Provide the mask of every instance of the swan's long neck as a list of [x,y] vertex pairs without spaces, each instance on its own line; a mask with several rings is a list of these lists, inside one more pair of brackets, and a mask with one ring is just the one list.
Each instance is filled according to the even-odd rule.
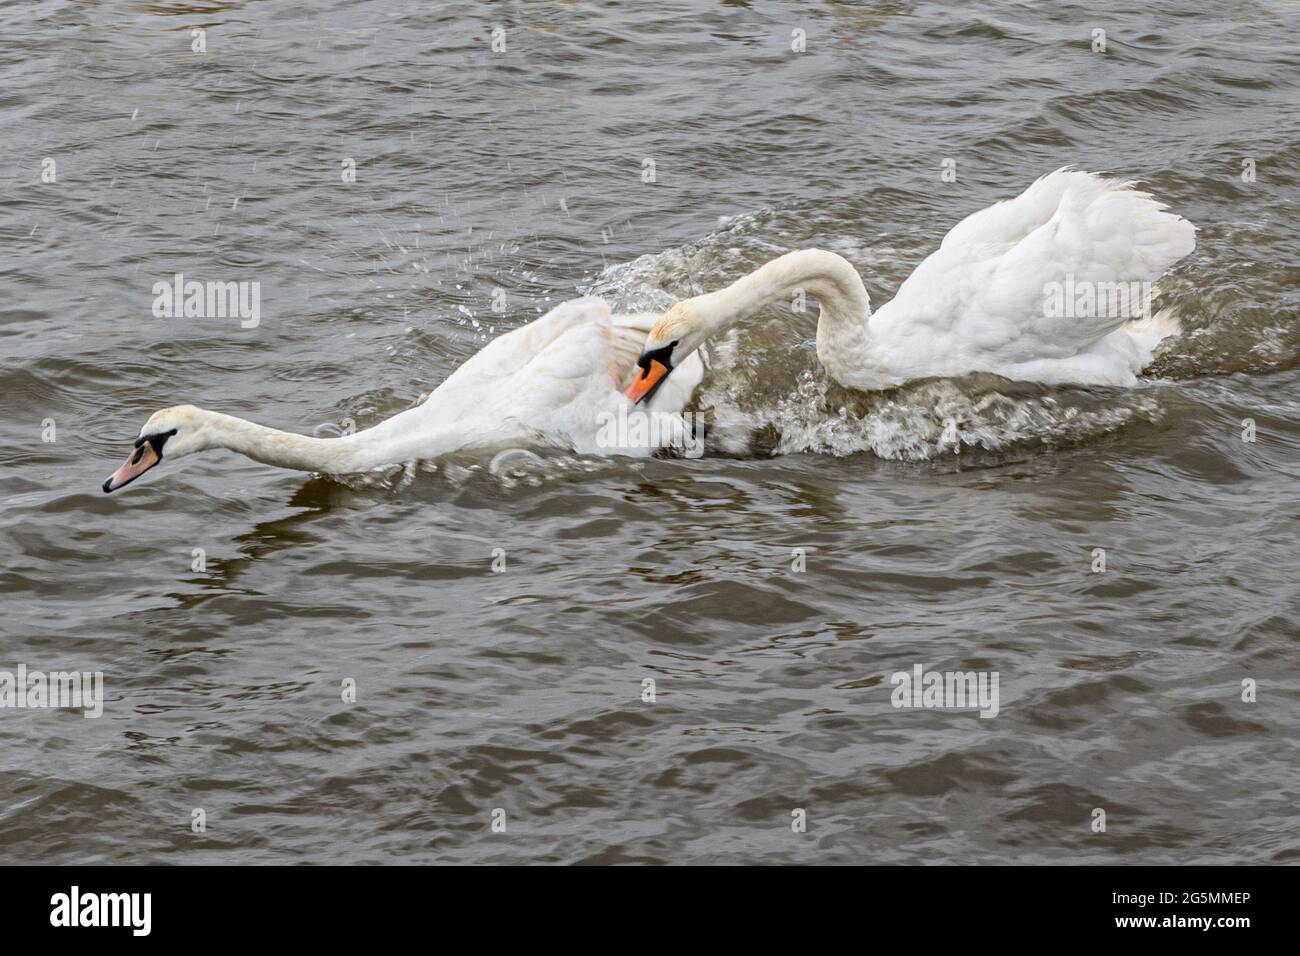
[[710,335],[723,331],[750,314],[768,305],[782,303],[788,308],[798,303],[800,292],[819,301],[821,308],[817,333],[817,347],[819,359],[832,377],[842,381],[848,370],[865,364],[868,353],[869,296],[856,269],[841,256],[827,251],[812,249],[789,253],[776,259],[724,289],[686,300],[681,304],[694,319],[708,326]]
[[391,430],[376,428],[350,435],[333,438],[316,438],[267,427],[236,417],[204,410],[205,427],[207,434],[206,446],[224,448],[244,455],[259,462],[278,467],[337,474],[357,472],[418,457],[416,453],[424,449],[404,449],[401,442],[392,440]]

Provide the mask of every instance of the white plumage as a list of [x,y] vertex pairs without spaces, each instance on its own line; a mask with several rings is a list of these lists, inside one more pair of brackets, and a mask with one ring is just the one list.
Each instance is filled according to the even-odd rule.
[[[561,445],[583,453],[650,454],[655,448],[609,448],[596,445],[602,421],[629,408],[619,391],[632,376],[634,364],[657,317],[652,314],[612,315],[606,301],[591,297],[565,302],[533,322],[493,340],[450,375],[423,404],[369,430],[398,440],[408,430],[431,435],[451,426],[456,434],[438,442],[454,444],[456,449],[502,447],[512,443]],[[681,371],[681,381],[668,381],[648,405],[650,413],[678,417],[703,377],[703,363],[697,354]],[[409,458],[433,457],[425,452]]]
[[213,448],[225,448],[273,466],[336,474],[359,472],[382,466],[436,458],[460,451],[487,451],[520,446],[553,446],[589,453],[647,455],[668,444],[680,448],[689,432],[681,413],[704,374],[700,356],[694,354],[648,404],[653,427],[617,430],[608,424],[631,407],[619,391],[632,377],[634,363],[656,315],[612,315],[604,300],[588,298],[563,303],[535,321],[494,339],[457,369],[420,404],[356,434],[321,439],[287,432],[190,405],[173,406],[154,413],[142,428],[131,458],[102,484],[106,492],[122,487],[162,461]]
[[974,213],[950,230],[938,250],[922,262],[889,302],[870,317],[870,333],[888,359],[893,379],[989,370],[1013,379],[1043,382],[1130,385],[1152,353],[1122,327],[1133,315],[1108,313],[1099,301],[1090,316],[1048,314],[1049,286],[1107,291],[1117,283],[1151,283],[1195,247],[1195,227],[1143,192],[1093,174],[1062,169],[1043,177],[1015,198]]

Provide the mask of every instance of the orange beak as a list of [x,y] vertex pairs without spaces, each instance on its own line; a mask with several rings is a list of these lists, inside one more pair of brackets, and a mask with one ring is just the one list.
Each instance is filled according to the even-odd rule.
[[646,367],[637,366],[637,373],[632,382],[623,393],[634,405],[649,398],[667,376],[670,370],[666,365],[652,358]]
[[102,488],[105,493],[111,492],[130,483],[158,463],[162,459],[150,441],[142,440],[124,464],[120,467],[103,483]]

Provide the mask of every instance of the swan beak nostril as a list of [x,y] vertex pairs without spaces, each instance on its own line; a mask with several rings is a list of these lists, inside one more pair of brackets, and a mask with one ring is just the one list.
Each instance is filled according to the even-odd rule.
[[161,457],[151,442],[145,441],[133,451],[125,463],[103,482],[102,489],[106,494],[126,485],[161,461]]
[[670,370],[668,366],[652,358],[646,367],[638,366],[632,382],[623,393],[634,405],[649,399],[666,378]]

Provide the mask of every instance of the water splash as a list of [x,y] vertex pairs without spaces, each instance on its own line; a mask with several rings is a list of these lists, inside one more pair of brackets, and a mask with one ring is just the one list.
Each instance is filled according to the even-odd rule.
[[777,404],[769,423],[780,435],[772,453],[787,454],[811,452],[841,456],[867,452],[889,460],[920,461],[946,456],[959,456],[970,450],[1000,452],[1032,446],[1059,447],[1086,443],[1138,423],[1158,424],[1163,416],[1163,408],[1154,392],[1104,389],[1056,389],[1011,382],[989,374],[920,381],[891,391],[869,395],[848,392],[806,372],[796,392]]

